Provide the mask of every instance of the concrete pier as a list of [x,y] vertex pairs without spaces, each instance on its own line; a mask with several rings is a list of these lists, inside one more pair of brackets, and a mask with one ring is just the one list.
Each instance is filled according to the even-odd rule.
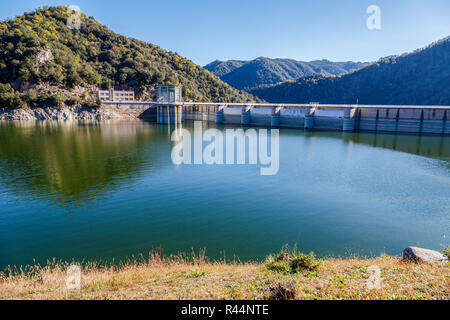
[[225,106],[221,105],[217,105],[216,108],[216,123],[221,124],[223,123],[224,119],[224,112]]
[[351,108],[346,108],[344,111],[343,130],[345,132],[352,132],[356,131],[357,127],[356,128],[357,125],[358,109],[354,107],[349,107]]
[[424,133],[435,133],[440,132],[444,133],[446,116],[446,111],[444,110],[423,110],[422,119],[422,128],[421,132]]
[[251,114],[252,106],[248,105],[246,105],[242,107],[242,113],[241,124],[244,125],[250,125],[251,121]]
[[312,105],[306,108],[304,124],[304,129],[307,130],[312,130],[314,129],[315,121],[315,114],[317,109],[316,106]]
[[157,123],[160,124],[177,124],[182,123],[183,119],[182,105],[169,105],[161,106],[159,105],[155,108],[157,108]]
[[280,126],[280,122],[281,112],[282,108],[280,107],[274,107],[272,108],[271,123],[271,127],[274,128],[279,128]]

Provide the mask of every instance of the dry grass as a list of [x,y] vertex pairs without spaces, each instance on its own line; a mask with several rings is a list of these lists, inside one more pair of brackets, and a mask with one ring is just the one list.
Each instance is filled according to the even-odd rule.
[[[280,284],[295,288],[295,299],[450,299],[449,265],[414,264],[401,261],[398,257],[385,256],[375,259],[322,259],[319,271],[291,274],[269,271],[263,263],[237,263],[209,262],[204,256],[190,257],[174,257],[162,258],[157,254],[152,254],[147,262],[132,261],[119,267],[99,267],[94,264],[89,264],[83,268],[81,290],[67,290],[66,284],[68,264],[55,264],[45,267],[34,267],[27,271],[20,270],[8,275],[2,274],[0,278],[0,299],[131,299],[198,299],[202,300],[215,299],[267,299],[271,294],[270,289]],[[367,285],[368,268],[375,265],[381,269],[382,289],[369,289]]]

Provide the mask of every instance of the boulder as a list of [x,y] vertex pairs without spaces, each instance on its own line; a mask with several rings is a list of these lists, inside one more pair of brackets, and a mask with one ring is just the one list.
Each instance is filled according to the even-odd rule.
[[437,251],[426,249],[415,247],[407,247],[403,252],[403,259],[409,261],[418,263],[423,262],[435,264],[440,264],[449,262],[449,260],[446,256],[441,253]]

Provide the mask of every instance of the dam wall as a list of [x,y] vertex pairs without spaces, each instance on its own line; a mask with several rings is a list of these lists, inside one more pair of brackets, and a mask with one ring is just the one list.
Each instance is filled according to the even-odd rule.
[[157,109],[153,104],[140,102],[141,103],[104,103],[103,108],[110,110],[116,113],[116,114],[120,114],[130,116],[134,118],[139,118],[143,119],[156,121],[157,117]]
[[450,106],[386,106],[364,105],[321,105],[314,103],[307,105],[253,104],[221,103],[187,103],[167,105],[162,105],[152,102],[146,103],[137,102],[122,104],[123,103],[108,104],[108,108],[119,108],[123,112],[131,112],[137,114],[137,117],[156,121],[161,124],[169,124],[194,121],[204,121],[225,124],[249,126],[258,126],[278,128],[295,128],[307,130],[326,130],[350,132],[375,132],[400,133],[450,135]]

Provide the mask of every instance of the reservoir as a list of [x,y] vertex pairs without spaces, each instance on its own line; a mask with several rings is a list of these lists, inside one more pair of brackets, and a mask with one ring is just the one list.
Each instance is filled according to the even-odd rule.
[[[152,249],[161,248],[168,254],[204,250],[206,255],[214,259],[263,260],[266,255],[276,252],[285,244],[296,245],[303,252],[313,251],[320,257],[378,256],[382,253],[399,255],[406,246],[417,246],[441,251],[450,241],[450,136],[327,132],[308,132],[296,129],[281,129],[279,133],[279,169],[276,175],[260,175],[260,165],[174,165],[171,156],[174,143],[171,139],[173,127],[138,120],[132,121],[79,122],[35,121],[26,122],[0,121],[0,270],[9,265],[45,264],[48,259],[117,261],[133,255],[147,255]],[[193,133],[195,125],[187,123],[182,127]],[[237,127],[211,125],[220,131]]]

